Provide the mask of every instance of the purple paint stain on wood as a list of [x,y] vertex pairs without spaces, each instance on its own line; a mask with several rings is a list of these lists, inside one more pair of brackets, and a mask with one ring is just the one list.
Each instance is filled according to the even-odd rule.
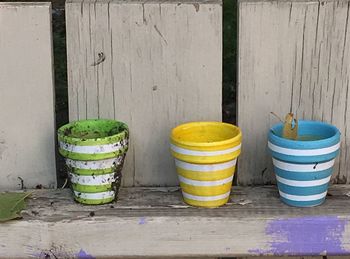
[[87,253],[82,249],[81,249],[77,255],[77,258],[80,259],[96,259],[96,258],[92,256]]
[[345,250],[342,246],[342,239],[348,220],[339,218],[334,216],[324,216],[320,217],[305,217],[282,219],[274,220],[268,223],[266,229],[266,233],[272,240],[270,243],[270,249],[256,249],[250,250],[251,253],[258,254],[289,255],[341,255],[350,254],[350,251]]
[[141,217],[139,220],[139,225],[143,225],[147,223],[146,220],[146,218],[145,217]]

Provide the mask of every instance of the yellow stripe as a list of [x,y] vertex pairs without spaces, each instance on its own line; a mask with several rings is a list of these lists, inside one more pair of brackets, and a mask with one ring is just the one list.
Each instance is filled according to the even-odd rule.
[[204,181],[212,181],[224,179],[233,175],[235,170],[235,166],[228,168],[227,169],[209,172],[201,172],[195,171],[185,170],[181,168],[177,167],[177,171],[179,175],[190,179]]
[[187,193],[192,195],[203,196],[212,196],[221,195],[230,191],[232,186],[232,181],[231,181],[228,183],[217,186],[195,186],[186,184],[182,182],[180,182],[180,185],[183,191]]
[[201,207],[211,208],[215,208],[223,205],[227,203],[229,199],[229,197],[226,198],[214,201],[198,201],[185,198],[183,198],[185,202],[186,203],[192,206]]

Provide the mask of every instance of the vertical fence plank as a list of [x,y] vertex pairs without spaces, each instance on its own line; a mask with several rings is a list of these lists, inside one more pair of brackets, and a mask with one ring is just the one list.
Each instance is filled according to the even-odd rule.
[[21,178],[25,187],[32,188],[40,184],[45,187],[54,187],[56,183],[55,158],[55,137],[54,102],[53,72],[51,22],[51,6],[47,3],[0,3],[0,110],[0,189],[18,189],[21,185]]
[[300,119],[322,120],[336,125],[342,133],[341,153],[336,163],[333,178],[334,183],[350,183],[349,170],[350,164],[347,159],[349,138],[348,120],[349,112],[347,106],[350,69],[349,44],[349,1],[285,1],[281,2],[271,1],[257,1],[241,0],[239,4],[239,57],[238,124],[242,129],[245,137],[239,165],[238,182],[243,185],[254,184],[267,184],[275,181],[272,172],[271,159],[267,151],[267,134],[269,127],[279,121],[269,113],[273,111],[282,117],[291,110]]
[[73,0],[66,3],[70,120],[90,118],[113,118],[124,121],[130,126],[131,136],[130,146],[123,172],[125,186],[140,185],[176,185],[177,181],[174,165],[169,150],[169,136],[171,128],[180,123],[201,120],[221,121],[222,45],[222,6],[219,0],[190,2],[184,1],[173,2],[156,1],[148,2],[112,0],[108,2],[104,1]]

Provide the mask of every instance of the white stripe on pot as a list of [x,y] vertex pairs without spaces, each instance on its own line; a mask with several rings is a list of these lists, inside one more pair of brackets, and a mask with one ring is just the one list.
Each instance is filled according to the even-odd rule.
[[172,144],[171,143],[171,148],[174,152],[185,155],[198,156],[212,156],[223,155],[235,152],[241,148],[241,144],[238,145],[232,148],[223,150],[215,151],[199,151],[191,150],[179,147]]
[[334,152],[338,150],[340,146],[340,142],[332,146],[324,148],[316,149],[294,149],[286,148],[275,145],[270,142],[268,142],[268,146],[272,151],[286,155],[297,156],[315,156],[329,154]]
[[327,191],[320,194],[312,195],[292,195],[284,193],[280,191],[279,192],[281,197],[282,197],[289,200],[296,201],[313,201],[317,200],[322,199],[326,196],[327,192]]
[[177,159],[175,159],[175,162],[176,166],[182,169],[186,170],[202,172],[209,172],[227,169],[232,167],[236,165],[236,159],[232,160],[228,162],[216,164],[194,164],[181,161]]
[[80,175],[69,173],[70,179],[72,183],[89,186],[99,185],[103,185],[110,184],[115,181],[116,178],[114,173],[101,175],[92,176]]
[[102,192],[96,193],[86,193],[75,191],[74,192],[75,196],[83,199],[87,199],[96,200],[112,198],[115,196],[115,192],[113,191]]
[[114,152],[118,151],[122,149],[126,146],[128,141],[124,140],[122,141],[117,143],[101,145],[90,146],[86,146],[74,145],[59,141],[60,147],[62,149],[71,152],[75,153],[88,154],[93,154],[97,153],[101,154]]
[[330,180],[331,176],[322,179],[316,180],[305,181],[291,180],[280,177],[276,175],[276,177],[277,181],[283,184],[296,187],[313,187],[322,185],[328,183]]
[[316,172],[326,170],[330,168],[334,165],[335,159],[329,161],[324,163],[302,164],[298,164],[286,163],[273,158],[273,162],[274,166],[280,169],[288,171],[303,172]]
[[184,198],[185,198],[198,201],[214,201],[223,199],[227,198],[230,194],[230,191],[226,193],[221,195],[211,196],[198,196],[189,194],[183,191],[182,193]]
[[113,167],[115,164],[116,166],[120,165],[123,159],[123,156],[120,156],[120,157],[102,160],[92,161],[84,161],[74,160],[66,158],[66,164],[69,166],[80,169],[94,170],[103,169],[107,169]]
[[233,174],[232,176],[221,180],[209,181],[199,181],[186,178],[180,175],[179,176],[179,181],[186,184],[194,186],[217,186],[226,184],[231,182],[233,178]]

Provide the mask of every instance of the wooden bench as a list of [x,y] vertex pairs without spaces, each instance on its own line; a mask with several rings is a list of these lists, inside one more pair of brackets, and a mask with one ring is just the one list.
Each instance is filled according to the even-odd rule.
[[[35,190],[23,215],[23,219],[0,224],[0,258],[46,258],[191,257],[230,257],[268,255],[316,256],[320,258],[331,258],[332,254],[350,258],[350,186],[340,185],[331,186],[325,205],[312,208],[293,208],[280,203],[276,186],[248,187],[234,187],[229,204],[218,209],[204,209],[190,207],[183,203],[178,187],[131,187],[136,186],[171,186],[177,184],[175,169],[168,148],[168,134],[173,126],[189,120],[221,120],[221,102],[222,4],[219,0],[199,1],[128,1],[114,0],[110,1],[70,0],[67,4],[67,39],[70,115],[71,120],[95,117],[113,118],[127,121],[131,130],[131,144],[124,170],[124,184],[117,203],[100,206],[84,206],[74,202],[69,190]],[[348,183],[347,144],[347,96],[341,95],[348,84],[348,25],[349,1],[241,1],[239,3],[240,17],[238,121],[243,130],[244,142],[239,164],[238,181],[242,185],[265,184],[274,182],[270,159],[262,143],[266,143],[266,131],[274,122],[268,115],[270,111],[288,112],[290,108],[300,106],[300,114],[333,122],[344,132],[345,137],[334,181],[340,183]],[[320,99],[321,86],[327,89],[326,102],[319,102],[318,113],[309,114],[316,109],[303,98],[309,94],[318,70],[323,83],[314,88],[316,96]],[[326,34],[307,34],[307,29],[316,27]],[[333,98],[341,104],[331,113],[326,109],[332,106]],[[286,46],[297,52],[287,52],[287,60],[280,55]],[[319,58],[323,61],[328,57],[328,67],[316,65]],[[49,23],[49,5],[45,5],[45,24]],[[308,45],[317,42],[316,51],[309,52]],[[46,33],[45,47],[50,45],[50,35]],[[53,182],[54,174],[51,169],[47,182]],[[282,85],[284,90],[280,99],[277,91]],[[30,174],[25,175],[30,179],[38,180]],[[277,76],[273,73],[282,69]],[[282,42],[279,33],[284,36]],[[47,62],[51,67],[51,58]],[[17,184],[13,178],[11,184]]]
[[[84,258],[171,257],[175,258],[190,257],[228,257],[262,255],[297,255],[312,256],[345,255],[350,258],[350,186],[336,185],[331,188],[324,205],[306,209],[289,207],[281,203],[278,197],[277,188],[273,186],[255,187],[234,187],[230,202],[224,207],[213,209],[192,208],[182,202],[181,195],[177,187],[163,188],[121,188],[118,203],[99,206],[86,206],[75,203],[69,190],[36,190],[29,202],[28,208],[24,211],[22,220],[0,224],[0,258],[22,258],[32,256],[43,256],[47,254],[53,258]],[[78,257],[79,253],[91,255],[93,257]]]

